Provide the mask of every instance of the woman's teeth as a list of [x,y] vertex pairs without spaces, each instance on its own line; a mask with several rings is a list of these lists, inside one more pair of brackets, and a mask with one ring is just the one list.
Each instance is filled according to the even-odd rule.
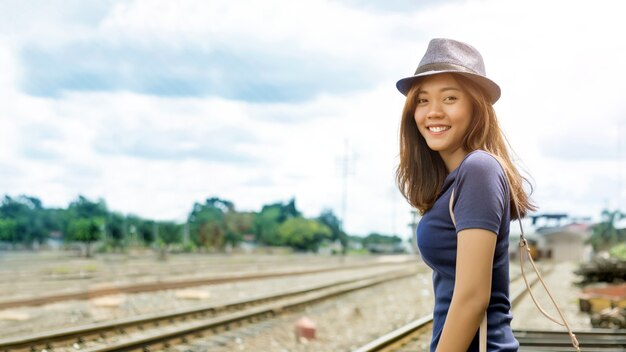
[[441,132],[447,130],[451,128],[451,126],[430,126],[432,127],[428,127],[429,131],[434,132]]

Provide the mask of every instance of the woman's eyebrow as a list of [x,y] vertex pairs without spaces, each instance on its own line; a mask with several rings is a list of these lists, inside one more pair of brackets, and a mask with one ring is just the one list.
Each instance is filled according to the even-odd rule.
[[[450,90],[457,91],[461,91],[461,89],[454,87],[444,87],[439,90],[441,92],[449,91]],[[427,95],[428,91],[421,89],[418,92],[418,94],[426,93]]]

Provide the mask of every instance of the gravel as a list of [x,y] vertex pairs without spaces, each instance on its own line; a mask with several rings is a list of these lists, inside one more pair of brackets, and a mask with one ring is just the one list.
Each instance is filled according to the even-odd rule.
[[[342,351],[349,351],[369,342],[382,334],[393,330],[431,312],[433,304],[433,297],[430,272],[422,272],[409,278],[396,280],[367,289],[343,295],[306,308],[302,311],[285,314],[273,319],[266,320],[253,326],[234,329],[226,333],[196,340],[187,345],[180,345],[170,349],[172,351]],[[297,339],[294,330],[295,321],[305,316],[312,320],[316,325],[316,338],[311,340]]]

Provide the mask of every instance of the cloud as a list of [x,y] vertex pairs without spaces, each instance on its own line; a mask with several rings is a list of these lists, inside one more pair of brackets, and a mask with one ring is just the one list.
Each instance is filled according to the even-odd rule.
[[0,168],[2,175],[0,178],[0,190],[7,191],[15,189],[16,185],[20,184],[20,181],[24,179],[28,175],[25,175],[21,168],[17,165],[10,163],[0,161]]
[[27,158],[34,159],[55,160],[62,159],[62,154],[64,137],[61,131],[53,125],[49,124],[27,124],[21,127],[21,131],[20,146],[22,155]]
[[[110,7],[101,6],[87,10],[78,7],[73,11],[98,20],[80,36],[68,33],[63,40],[48,40],[46,33],[40,33],[42,38],[29,37],[20,43],[20,56],[23,66],[21,87],[27,94],[55,98],[68,91],[105,92],[127,91],[166,97],[204,97],[211,96],[250,102],[296,102],[310,100],[321,94],[340,94],[372,88],[390,68],[371,58],[371,53],[377,44],[385,41],[385,33],[377,23],[395,23],[394,19],[356,7],[344,7],[324,2],[305,2],[297,5],[280,0],[274,0],[275,4],[250,4],[243,12],[239,5],[224,1],[211,2],[185,1],[174,6],[167,2],[116,2]],[[67,32],[75,26],[87,26],[86,21],[69,16],[59,16],[58,21],[68,21],[60,26]],[[267,11],[280,6],[281,11]]]
[[539,146],[543,154],[547,157],[564,160],[578,161],[585,160],[616,160],[620,158],[620,145],[621,143],[622,153],[626,152],[626,139],[623,134],[626,133],[626,123],[623,127],[624,131],[620,131],[620,127],[612,128],[607,128],[611,123],[603,123],[601,128],[588,128],[584,126],[578,126],[578,128],[573,130],[561,130],[548,135],[541,136],[539,142]]
[[103,130],[94,141],[94,150],[99,153],[111,155],[120,155],[151,159],[158,159],[181,160],[191,158],[220,162],[249,164],[255,162],[252,158],[244,153],[237,151],[239,141],[244,139],[251,140],[252,136],[242,130],[231,129],[210,131],[205,135],[199,135],[192,130],[178,131],[156,130],[144,125],[141,129],[122,131],[115,129]]
[[51,0],[47,1],[39,0],[26,1],[14,0],[0,1],[0,14],[2,14],[2,21],[0,21],[0,33],[22,40],[26,38],[34,39],[38,36],[45,36],[47,40],[53,37],[58,39],[79,34],[77,30],[83,31],[101,21],[108,16],[108,12],[117,0],[104,0],[93,3],[77,0]]
[[38,96],[57,97],[68,91],[124,91],[168,97],[192,97],[215,96],[234,100],[267,102],[284,101],[290,102],[308,100],[321,93],[338,94],[349,91],[367,89],[377,77],[368,73],[360,64],[333,61],[322,53],[309,53],[302,51],[284,51],[280,52],[243,50],[234,48],[221,48],[208,51],[200,48],[189,47],[174,49],[154,43],[146,46],[131,42],[119,44],[101,43],[94,38],[88,42],[71,44],[58,48],[32,46],[23,48],[21,58],[24,65],[24,73],[21,86],[26,93]]
[[395,12],[402,13],[410,13],[436,6],[440,6],[444,3],[454,3],[458,4],[463,2],[464,0],[431,1],[398,0],[377,1],[375,0],[341,0],[341,2],[355,9],[361,10],[366,9],[370,11]]
[[271,178],[266,175],[258,177],[252,178],[245,182],[243,186],[252,187],[271,187],[276,185],[272,178]]

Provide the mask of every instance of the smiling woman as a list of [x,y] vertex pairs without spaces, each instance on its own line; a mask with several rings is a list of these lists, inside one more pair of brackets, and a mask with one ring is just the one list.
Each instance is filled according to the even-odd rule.
[[476,49],[464,43],[448,39],[433,39],[413,76],[401,79],[396,87],[407,96],[402,117],[400,132],[400,163],[397,169],[397,184],[408,202],[423,214],[417,230],[417,242],[423,259],[433,270],[435,301],[431,351],[480,351],[487,351],[510,352],[518,350],[519,344],[512,333],[509,291],[509,265],[508,248],[510,220],[534,209],[522,187],[523,179],[512,163],[492,105],[500,96],[500,87],[486,76],[482,57]]

